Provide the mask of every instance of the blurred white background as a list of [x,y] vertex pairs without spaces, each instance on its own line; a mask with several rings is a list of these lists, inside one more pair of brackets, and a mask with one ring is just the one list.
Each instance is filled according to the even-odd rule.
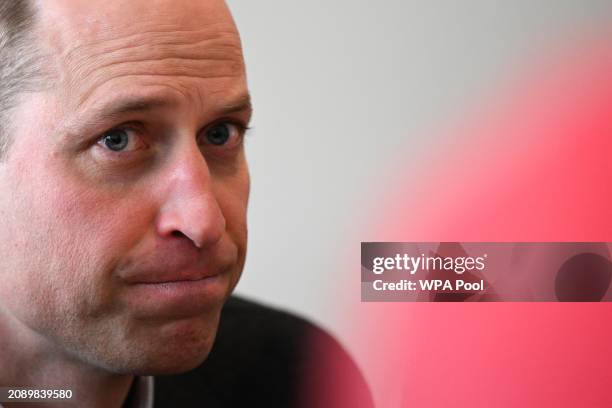
[[255,111],[252,134],[247,138],[247,151],[253,178],[249,217],[249,250],[246,267],[236,292],[299,313],[328,329],[351,349],[350,338],[343,332],[340,313],[336,313],[339,265],[354,264],[354,280],[359,281],[359,259],[341,260],[348,250],[358,251],[360,241],[372,240],[363,227],[375,200],[376,187],[395,161],[436,142],[431,136],[434,130],[483,101],[537,55],[571,40],[576,34],[612,21],[612,0],[465,0],[407,1],[403,0],[269,1],[228,0],[242,36]]

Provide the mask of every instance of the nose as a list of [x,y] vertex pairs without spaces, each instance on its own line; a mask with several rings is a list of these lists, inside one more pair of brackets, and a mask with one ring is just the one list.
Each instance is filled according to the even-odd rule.
[[167,178],[164,182],[164,198],[156,222],[157,233],[164,238],[187,238],[198,248],[204,248],[212,246],[220,240],[225,230],[226,222],[213,190],[212,180],[208,165],[198,148],[187,147],[173,160],[167,173]]

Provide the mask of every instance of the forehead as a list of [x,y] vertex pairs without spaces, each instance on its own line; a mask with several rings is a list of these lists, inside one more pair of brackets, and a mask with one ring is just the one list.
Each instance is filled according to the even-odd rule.
[[231,16],[224,2],[220,0],[147,0],[107,0],[103,1],[61,0],[41,0],[38,4],[43,45],[52,60],[51,64],[58,75],[59,87],[70,109],[82,108],[95,101],[119,90],[129,93],[140,92],[146,87],[165,88],[169,91],[200,100],[221,93],[244,93],[246,86],[243,60],[239,36]]

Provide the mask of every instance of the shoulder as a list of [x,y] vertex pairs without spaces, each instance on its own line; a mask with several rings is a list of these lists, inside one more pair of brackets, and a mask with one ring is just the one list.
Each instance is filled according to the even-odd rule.
[[351,390],[350,407],[371,407],[371,398],[363,377],[350,357],[338,342],[325,331],[306,320],[293,314],[238,297],[233,296],[227,302],[222,312],[220,324],[215,344],[207,360],[199,367],[189,373],[173,376],[155,377],[155,406],[196,406],[219,407],[248,406],[293,407],[322,406],[349,406],[349,401],[340,405],[338,399],[347,385]]

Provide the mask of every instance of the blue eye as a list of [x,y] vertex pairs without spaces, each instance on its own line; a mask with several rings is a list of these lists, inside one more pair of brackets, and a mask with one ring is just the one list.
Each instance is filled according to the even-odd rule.
[[128,145],[130,140],[129,139],[128,131],[124,129],[114,129],[105,133],[102,137],[100,141],[104,146],[110,150],[115,151],[120,151],[125,149]]
[[132,129],[128,127],[121,127],[119,128],[111,129],[100,136],[97,143],[105,149],[114,152],[130,152],[146,148],[146,144],[143,140],[138,131]]
[[228,128],[227,124],[220,124],[212,127],[206,131],[206,138],[208,142],[214,145],[220,146],[226,144],[230,137],[230,131]]
[[206,142],[212,145],[217,146],[222,146],[228,144],[232,144],[240,141],[241,134],[242,132],[237,125],[227,122],[214,125],[205,131],[205,136]]

